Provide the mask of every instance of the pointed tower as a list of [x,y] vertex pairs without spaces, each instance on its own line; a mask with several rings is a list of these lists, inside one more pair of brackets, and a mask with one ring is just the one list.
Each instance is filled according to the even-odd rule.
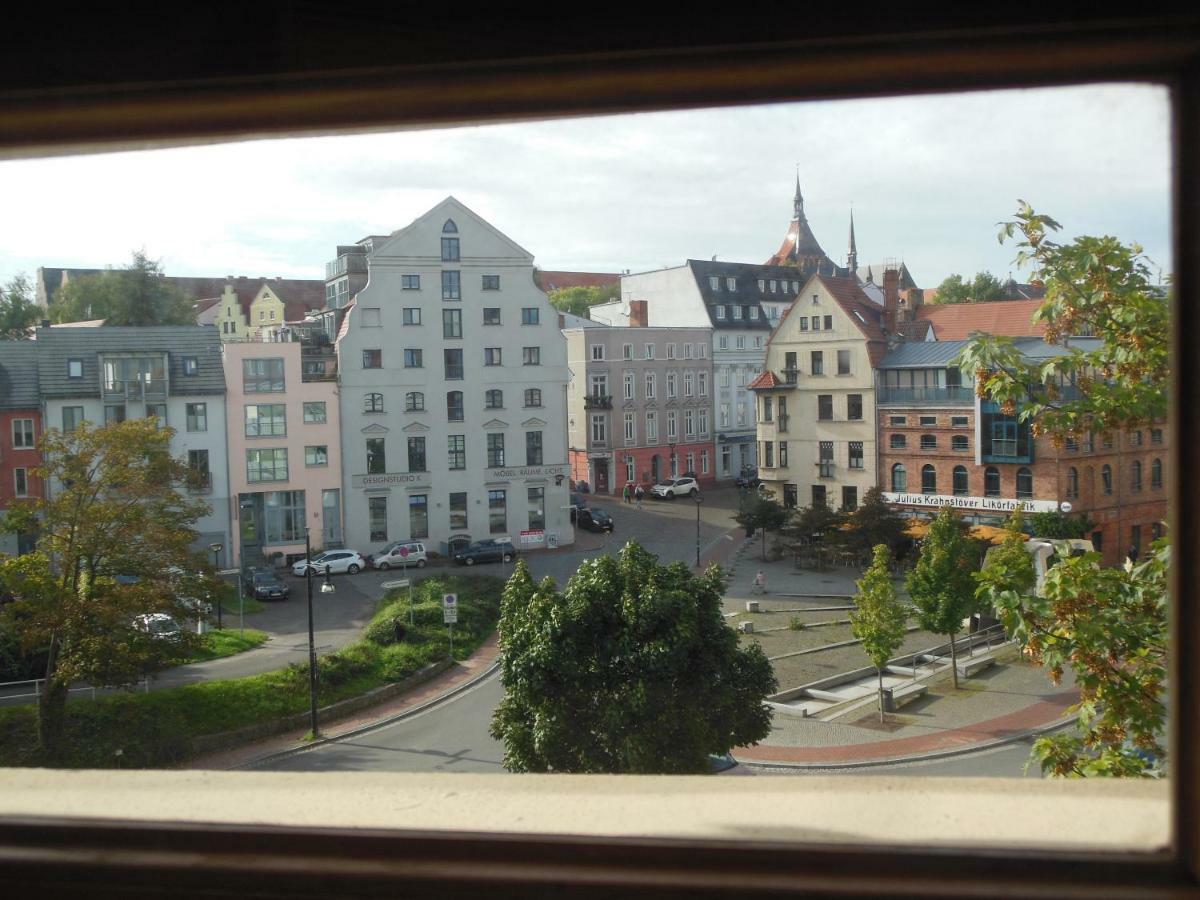
[[824,252],[811,230],[804,213],[804,201],[797,172],[796,187],[794,197],[794,214],[786,237],[778,252],[766,261],[766,265],[777,265],[794,266],[809,274],[815,273],[834,274],[837,267]]
[[857,271],[857,255],[854,226],[853,211],[851,208],[850,215],[849,244],[849,249],[847,257],[847,267],[852,275]]

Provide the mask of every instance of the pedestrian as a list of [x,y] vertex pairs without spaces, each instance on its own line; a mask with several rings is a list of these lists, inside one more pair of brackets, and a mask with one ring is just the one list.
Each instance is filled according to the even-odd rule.
[[623,490],[623,502],[628,505],[631,501],[631,493],[630,484],[626,483]]
[[764,572],[760,569],[759,569],[754,579],[754,592],[762,594],[766,594],[766,581]]
[[1128,551],[1127,556],[1130,563],[1137,563],[1139,555],[1138,548],[1131,545]]
[[635,489],[634,494],[637,509],[642,509],[642,503],[644,495],[644,491],[642,485],[638,484]]

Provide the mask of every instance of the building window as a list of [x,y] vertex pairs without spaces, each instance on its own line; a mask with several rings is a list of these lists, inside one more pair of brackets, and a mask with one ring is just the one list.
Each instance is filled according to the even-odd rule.
[[851,374],[850,365],[850,350],[837,350],[837,375],[847,375]]
[[489,530],[491,534],[505,534],[507,530],[506,495],[506,490],[490,490],[488,494],[489,516]]
[[191,432],[203,432],[207,431],[207,420],[206,403],[187,403],[185,407],[186,431]]
[[387,497],[377,496],[368,498],[369,526],[370,538],[371,542],[383,542],[388,540],[387,523]]
[[194,356],[184,356],[182,360],[183,375],[187,377],[192,377],[198,375],[198,358]]
[[545,487],[532,487],[527,490],[528,526],[530,530],[545,530]]
[[378,369],[382,368],[382,349],[365,349],[362,353],[362,369]]
[[190,490],[197,491],[208,491],[211,487],[211,475],[209,465],[209,452],[206,448],[199,450],[189,450],[187,460],[187,484]]
[[408,472],[427,472],[426,448],[426,440],[424,436],[408,437],[407,442]]
[[832,395],[818,395],[818,420],[833,420],[833,399]]
[[1134,460],[1131,466],[1131,490],[1134,492],[1140,492],[1142,489],[1142,462]]
[[710,473],[710,458],[708,449],[705,449],[700,451],[700,459],[701,467],[700,471],[702,475],[706,475]]
[[774,441],[766,441],[761,444],[762,448],[763,468],[774,468],[775,464],[774,459]]
[[[788,441],[780,441],[778,444],[778,463],[781,468],[788,468]],[[689,463],[689,471],[692,467],[691,462],[692,454],[688,453]]]
[[1104,495],[1112,495],[1113,491],[1112,469],[1110,465],[1106,464],[1101,468],[1102,484],[1102,490]]
[[677,412],[674,410],[668,410],[666,415],[667,429],[667,437],[669,441],[677,439]]
[[415,539],[429,537],[428,520],[428,495],[422,494],[416,494],[408,496],[408,503],[410,519],[409,537]]
[[106,405],[104,408],[104,420],[105,426],[125,421],[126,415],[126,408],[124,404],[116,404],[114,405]]
[[686,438],[693,438],[695,435],[695,411],[689,408],[684,410],[684,433]]
[[1139,447],[1143,445],[1143,432],[1140,430],[1136,430],[1130,433],[1130,442],[1133,447]]
[[906,416],[896,416],[894,415],[889,417],[889,424],[892,426],[906,426]]
[[444,339],[458,339],[462,338],[462,310],[457,308],[443,310],[443,335]]
[[762,418],[765,423],[769,423],[773,421],[773,399],[768,396],[763,398],[762,405]]
[[371,308],[363,307],[360,327],[380,327],[382,323],[381,320],[381,309],[377,307]]
[[624,440],[626,445],[634,445],[636,442],[636,414],[633,412],[624,412]]
[[526,466],[543,465],[543,435],[541,431],[529,431],[525,433],[526,441]]
[[540,365],[540,347],[523,347],[523,365],[530,366],[535,366]]
[[364,400],[363,413],[382,413],[385,411],[384,406],[384,394],[372,392],[364,395]]
[[387,469],[386,465],[385,438],[368,438],[366,442],[366,458],[367,474],[386,474]]
[[724,305],[717,305],[713,307],[715,312],[715,316],[717,320],[726,320],[726,309]]
[[540,309],[536,307],[526,307],[522,309],[522,325],[540,325]]
[[923,494],[937,494],[937,482],[936,469],[932,464],[927,464],[922,467],[921,480]]
[[423,411],[425,408],[423,392],[407,392],[405,396],[405,412]]
[[524,391],[524,406],[527,408],[537,408],[542,406],[541,397],[541,389],[531,388]]
[[16,467],[13,469],[14,481],[14,496],[23,498],[28,496],[28,476],[26,467]]
[[[403,274],[401,277],[401,284],[402,290],[420,290],[420,274]],[[419,320],[415,323],[405,323],[408,324],[419,324]]]
[[164,427],[167,423],[167,405],[164,403],[148,403],[146,406],[146,417],[155,419],[155,427],[159,428]]
[[1001,482],[999,470],[995,466],[990,466],[985,469],[985,478],[984,485],[986,497],[999,497],[1001,494]]
[[1161,459],[1156,458],[1152,461],[1151,468],[1151,488],[1162,488],[1163,484],[1163,467]]
[[286,436],[286,404],[263,404],[261,405],[246,405],[244,412],[244,434],[248,437]]
[[809,329],[809,321],[807,317],[801,317],[799,320],[800,332],[807,332]]
[[645,400],[656,400],[656,373],[648,371],[645,375]]
[[505,466],[504,433],[489,433],[486,435],[487,455],[487,466],[491,468]]
[[83,406],[65,406],[62,412],[62,429],[64,433],[68,433],[79,427],[83,420]]
[[35,446],[34,431],[34,420],[30,418],[21,418],[12,420],[12,445],[14,449],[30,449]]
[[421,308],[403,308],[402,323],[406,326],[412,326],[421,325]]
[[485,291],[496,291],[500,290],[500,275],[482,275],[482,280],[481,289]]
[[890,449],[896,450],[906,448],[906,436],[903,434],[890,434]]
[[441,257],[442,261],[459,261],[460,257],[460,251],[459,238],[455,238],[441,237]]
[[821,331],[821,318],[818,316],[811,316],[811,326],[813,331]]
[[1151,430],[1151,442],[1154,444],[1163,444],[1163,430],[1159,428],[1155,428]]
[[965,452],[969,450],[969,441],[967,436],[963,435],[954,435],[951,439],[951,450],[958,452]]
[[1031,470],[1025,467],[1023,467],[1017,470],[1016,477],[1016,499],[1033,499],[1033,476]]
[[842,510],[847,511],[851,511],[857,508],[857,487],[853,486],[843,486],[842,491]]
[[590,375],[590,391],[589,396],[594,397],[608,397],[608,385],[606,373],[599,373]]
[[827,506],[827,493],[825,485],[812,485],[811,489],[812,507],[822,507]]
[[71,379],[81,379],[83,376],[83,360],[78,358],[70,358],[67,362],[67,377]]
[[503,408],[503,392],[498,389],[491,389],[485,392],[485,409],[498,409]]
[[960,465],[954,467],[952,474],[952,490],[954,495],[959,496],[963,496],[967,495],[969,487],[968,472],[965,466]]
[[708,397],[708,374],[705,372],[699,372],[697,375],[697,379],[698,395],[701,397]]
[[415,348],[409,348],[404,350],[404,368],[423,368],[423,350]]
[[743,307],[739,305],[733,305],[732,308],[733,320],[742,320],[743,316]]
[[606,416],[602,415],[592,415],[590,422],[591,428],[591,443],[604,446],[607,442]]
[[720,282],[718,276],[709,276],[709,285],[711,290],[718,291],[720,290]]
[[446,349],[443,351],[444,357],[444,364],[445,378],[448,380],[460,380],[464,377],[463,358],[463,350],[457,349]]
[[305,465],[309,467],[324,466],[328,465],[327,445],[311,445],[305,447]]
[[483,310],[483,325],[488,326],[498,326],[502,324],[501,313],[501,308],[485,308]]
[[288,481],[288,464],[286,448],[258,449],[247,450],[247,480],[252,483],[263,482]]
[[1066,491],[1066,495],[1068,499],[1076,499],[1079,495],[1079,479],[1078,470],[1074,467],[1070,467],[1067,474]]
[[683,378],[683,397],[690,397],[694,396],[694,373],[691,371],[685,371]]
[[448,443],[448,468],[451,470],[464,470],[466,466],[465,435],[449,435],[447,439]]
[[849,394],[847,400],[847,419],[853,421],[863,419],[863,403],[861,394]]
[[655,358],[655,343],[646,343],[644,347],[644,359],[651,360]]
[[451,391],[447,393],[447,415],[448,421],[453,422],[464,421],[464,410],[463,393],[460,391]]
[[592,344],[590,347],[590,358],[594,361],[601,361],[605,360],[605,346],[602,344]]
[[810,355],[811,360],[810,371],[813,376],[823,376],[823,351],[812,351]]
[[937,439],[935,435],[927,434],[922,434],[920,440],[920,446],[921,450],[937,450]]
[[833,319],[832,315],[825,315],[824,318],[824,330],[828,331],[832,330],[833,324]]
[[623,399],[628,400],[635,399],[636,386],[635,385],[635,373],[626,371],[623,375]]
[[449,494],[449,525],[451,530],[464,530],[468,528],[468,509],[467,500],[468,496],[466,492],[455,492]]
[[[749,318],[752,321],[757,321],[759,318],[759,312],[760,308],[756,306],[748,306]],[[757,337],[756,340],[760,340]]]
[[260,392],[280,392],[285,390],[284,359],[243,359],[243,389],[245,393]]
[[706,437],[709,432],[709,411],[707,407],[701,407],[698,412],[699,424],[699,432],[702,437]]
[[625,360],[633,360],[633,344],[622,344],[622,358]]
[[657,419],[657,415],[655,411],[646,411],[646,424],[645,435],[647,443],[658,443]]
[[1112,449],[1114,445],[1112,433],[1106,433],[1102,435],[1102,445],[1103,449]]
[[851,441],[849,444],[848,467],[851,469],[864,469],[864,442],[858,441]]
[[502,348],[484,348],[484,366],[502,366]]
[[323,400],[314,402],[304,402],[303,407],[303,420],[305,424],[326,424],[327,419],[326,412],[326,404]]
[[456,270],[447,270],[441,272],[442,292],[442,300],[461,300],[460,272]]
[[952,427],[968,427],[969,421],[967,416],[951,416],[950,423]]
[[676,343],[666,343],[666,359],[671,360],[676,359]]

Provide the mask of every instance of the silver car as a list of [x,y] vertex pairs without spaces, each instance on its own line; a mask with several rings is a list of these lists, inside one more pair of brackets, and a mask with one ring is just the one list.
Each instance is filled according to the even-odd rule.
[[328,571],[332,574],[355,574],[366,567],[366,561],[356,550],[330,550],[315,557],[310,561],[306,559],[299,560],[292,565],[292,574],[298,577],[304,577],[311,568],[314,575],[321,575]]

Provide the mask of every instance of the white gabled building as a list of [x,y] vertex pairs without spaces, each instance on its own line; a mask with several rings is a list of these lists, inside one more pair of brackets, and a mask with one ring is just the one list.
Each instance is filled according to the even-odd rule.
[[533,256],[451,196],[404,228],[375,243],[367,259],[368,281],[353,300],[337,334],[346,546],[369,554],[394,539],[426,539],[431,549],[444,553],[464,542],[506,536],[521,550],[571,543],[566,432],[567,349],[556,311],[533,281]]

